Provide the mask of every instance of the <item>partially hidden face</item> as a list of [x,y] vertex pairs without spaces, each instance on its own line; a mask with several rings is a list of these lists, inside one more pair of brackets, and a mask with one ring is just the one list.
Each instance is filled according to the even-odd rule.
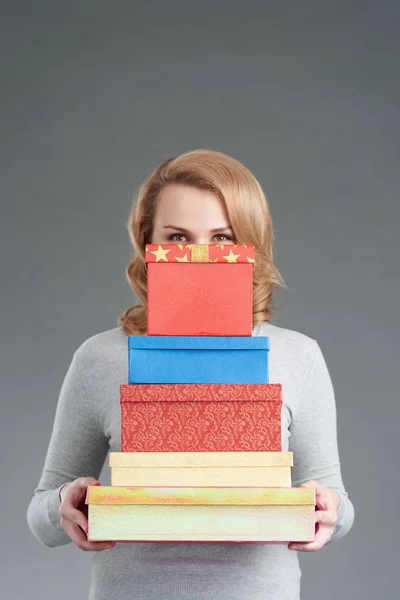
[[165,186],[160,193],[157,202],[157,206],[153,223],[153,229],[150,243],[161,244],[171,243],[216,244],[232,244],[236,243],[224,202],[215,193],[188,185],[172,183]]

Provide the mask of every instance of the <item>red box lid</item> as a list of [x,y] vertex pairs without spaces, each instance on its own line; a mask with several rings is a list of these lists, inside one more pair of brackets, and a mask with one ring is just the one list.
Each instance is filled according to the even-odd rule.
[[155,262],[160,263],[164,262],[189,263],[206,263],[210,262],[215,263],[254,263],[254,246],[250,244],[246,245],[222,244],[146,244],[145,256],[146,262]]
[[282,383],[277,383],[273,384],[269,383],[267,384],[120,384],[120,401],[123,402],[177,402],[189,402],[196,401],[219,402],[233,401],[240,402],[265,402],[269,401],[276,402],[282,402]]

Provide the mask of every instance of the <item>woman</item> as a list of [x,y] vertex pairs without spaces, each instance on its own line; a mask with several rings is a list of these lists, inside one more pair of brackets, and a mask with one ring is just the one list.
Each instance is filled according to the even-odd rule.
[[[272,292],[275,286],[284,284],[272,256],[273,235],[271,218],[267,202],[259,183],[247,168],[232,157],[211,150],[196,150],[167,160],[157,167],[140,189],[128,222],[129,233],[136,253],[126,270],[128,280],[143,302],[131,307],[119,317],[119,327],[98,334],[86,340],[75,352],[60,393],[53,430],[41,478],[28,509],[28,524],[35,535],[45,546],[59,546],[73,541],[81,550],[94,550],[90,600],[129,599],[262,599],[297,600],[300,596],[300,569],[296,550],[315,551],[344,536],[352,526],[355,511],[342,482],[336,434],[336,410],[333,388],[322,353],[316,341],[300,333],[270,324]],[[271,544],[200,544],[87,542],[87,512],[84,503],[87,485],[96,485],[108,451],[121,451],[119,384],[127,381],[127,334],[146,335],[146,271],[144,253],[145,243],[255,244],[253,335],[270,336],[270,382],[283,383],[282,426],[282,451],[293,451],[292,486],[315,487],[317,496],[316,539],[311,543]]]

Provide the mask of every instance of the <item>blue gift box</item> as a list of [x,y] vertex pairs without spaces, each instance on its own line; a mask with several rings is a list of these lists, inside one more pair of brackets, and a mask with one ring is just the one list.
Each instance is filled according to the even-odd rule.
[[130,335],[128,339],[128,383],[237,383],[242,384],[269,383],[268,366],[269,338],[264,336],[147,336],[136,336]]

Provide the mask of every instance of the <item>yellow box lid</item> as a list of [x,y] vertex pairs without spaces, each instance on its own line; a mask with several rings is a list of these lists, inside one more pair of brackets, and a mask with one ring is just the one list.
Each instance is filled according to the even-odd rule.
[[249,487],[137,487],[115,486],[89,486],[87,489],[86,504],[157,504],[180,505],[280,505],[306,505],[315,504],[315,488],[295,488]]
[[176,452],[109,452],[109,467],[163,467],[167,468],[192,467],[267,467],[293,467],[293,452],[254,451],[250,452],[243,451],[205,452],[186,451]]

